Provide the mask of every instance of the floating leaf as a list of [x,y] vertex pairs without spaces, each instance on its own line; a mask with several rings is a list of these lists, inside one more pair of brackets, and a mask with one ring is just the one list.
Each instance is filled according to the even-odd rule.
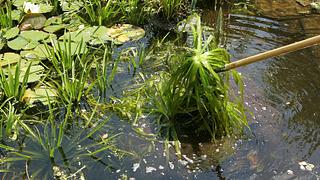
[[12,10],[11,13],[12,20],[20,21],[22,17],[23,13],[22,11],[18,10]]
[[46,21],[46,17],[42,14],[26,14],[23,19],[23,21],[20,26],[20,29],[23,30],[35,29],[39,29],[43,28]]
[[29,42],[24,38],[20,36],[16,37],[16,38],[12,40],[7,42],[7,44],[11,49],[16,50],[20,50],[24,48]]
[[47,13],[52,11],[54,7],[55,6],[53,6],[46,4],[41,3],[40,6],[40,12],[38,13]]
[[24,50],[30,50],[36,48],[40,43],[37,41],[32,41],[26,45],[23,49]]
[[49,34],[45,32],[36,30],[31,30],[29,31],[23,31],[20,33],[20,37],[21,36],[26,39],[30,41],[38,41],[46,39],[49,37]]
[[63,17],[58,16],[56,17],[52,17],[46,20],[45,24],[44,25],[44,26],[55,25],[61,25],[63,23],[62,18]]
[[92,36],[92,35],[97,28],[98,27],[89,27],[73,32],[71,32],[66,33],[58,39],[62,40],[64,39],[68,40],[70,36],[70,38],[73,40],[71,41],[78,42],[82,42],[80,41],[88,42],[93,39]]
[[[82,54],[88,51],[87,47],[85,43],[86,42],[81,42],[83,43],[81,46],[80,42],[71,42],[70,44],[70,52],[67,53],[70,53],[72,55]],[[65,42],[59,41],[58,44],[55,44],[56,47],[60,47],[62,51],[64,51],[69,50],[69,42],[67,41]]]
[[107,35],[113,38],[120,43],[124,43],[131,40],[137,40],[145,36],[145,31],[141,28],[134,26],[130,24],[123,24],[121,25],[116,25],[110,28],[108,28]]
[[26,0],[13,0],[12,2],[14,6],[18,7],[22,7],[25,1]]
[[1,40],[0,41],[0,50],[3,48],[6,43]]
[[50,43],[58,41],[57,40],[57,35],[53,34],[49,34],[49,37],[45,40],[42,42],[46,43]]
[[[28,75],[28,79],[27,83],[31,83],[36,82],[40,80],[43,73],[45,69],[40,65],[38,65],[38,62],[30,61],[26,61],[22,60],[20,66],[20,72],[19,81],[22,82],[23,82],[25,76],[28,68],[31,62],[32,64],[30,67],[29,73]],[[7,74],[9,72],[14,75],[16,70],[16,66],[12,66],[5,68],[4,71]]]
[[[41,44],[37,46],[33,51],[34,52],[36,56],[38,56],[39,59],[46,59],[49,55],[48,51],[47,50],[45,45],[43,44]],[[48,45],[47,44],[47,48],[49,48],[49,52],[52,48],[52,47]]]
[[91,41],[90,42],[91,45],[96,45],[103,44],[109,42],[110,42],[114,39],[110,37],[107,32],[108,32],[108,28],[105,27],[105,26],[101,26],[97,28],[94,32],[92,36],[95,38]]
[[52,25],[44,27],[44,29],[43,30],[47,32],[52,33],[56,32],[66,27],[64,26],[66,25]]
[[56,97],[57,97],[57,91],[51,88],[44,86],[36,88],[35,89],[35,90],[28,89],[26,90],[24,95],[21,99],[30,104],[32,104],[37,101],[39,101],[43,103],[44,105],[48,105],[49,101],[48,100],[53,98]]
[[63,11],[76,11],[80,9],[84,5],[83,2],[79,1],[73,1],[61,0],[60,3],[60,5]]
[[6,66],[10,64],[15,64],[21,60],[21,56],[19,54],[13,53],[4,53],[3,57],[1,58],[0,65],[2,67]]
[[4,37],[7,39],[11,39],[15,37],[19,34],[20,31],[19,28],[15,27],[10,29],[5,33]]

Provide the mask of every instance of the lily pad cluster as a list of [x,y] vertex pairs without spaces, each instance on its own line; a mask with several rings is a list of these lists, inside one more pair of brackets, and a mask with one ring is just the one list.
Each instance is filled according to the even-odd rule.
[[[110,43],[121,45],[129,41],[134,41],[144,37],[145,31],[141,28],[128,24],[121,24],[110,27],[100,26],[86,26],[79,21],[73,19],[67,16],[62,15],[58,16],[48,17],[48,13],[53,11],[54,7],[46,2],[39,0],[14,0],[12,3],[14,7],[12,11],[13,19],[20,22],[17,26],[9,29],[0,29],[0,67],[7,73],[14,74],[19,62],[20,74],[19,79],[21,83],[30,65],[30,71],[28,75],[28,83],[33,83],[32,88],[27,89],[25,94],[23,100],[32,105],[36,100],[40,100],[44,104],[48,104],[48,96],[53,97],[58,94],[52,89],[44,85],[46,83],[38,83],[43,78],[46,69],[41,63],[42,60],[50,59],[50,55],[49,51],[58,47],[64,51],[66,47],[70,48],[70,53],[74,55],[86,52],[92,46],[99,46],[103,44]],[[83,6],[82,2],[78,1],[60,0],[60,7],[64,12],[69,13],[79,10]]]

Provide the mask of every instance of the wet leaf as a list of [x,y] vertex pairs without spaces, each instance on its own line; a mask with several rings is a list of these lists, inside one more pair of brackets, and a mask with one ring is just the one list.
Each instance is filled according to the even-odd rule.
[[46,17],[42,14],[26,14],[23,19],[22,24],[21,22],[20,29],[23,30],[29,30],[25,28],[28,28],[26,27],[33,29],[39,29],[43,28],[46,21]]
[[23,13],[22,11],[18,10],[12,10],[11,12],[11,16],[13,20],[20,21],[22,17]]
[[[71,49],[69,53],[73,55],[81,54],[87,52],[87,50],[88,50],[86,45],[84,41],[82,45],[78,42],[71,42],[71,46],[70,44]],[[64,51],[69,48],[69,42],[64,42],[60,41],[58,42],[60,47],[62,51]],[[57,44],[54,46],[58,46]]]
[[31,30],[29,31],[23,31],[20,33],[20,37],[21,36],[26,39],[30,41],[30,42],[33,41],[38,41],[47,39],[49,36],[49,34],[45,32],[36,30]]
[[40,43],[37,41],[32,41],[26,45],[23,49],[24,50],[30,50],[36,48]]
[[27,89],[25,92],[24,96],[21,99],[30,104],[32,104],[37,101],[39,101],[43,103],[44,105],[48,105],[49,101],[48,102],[48,98],[51,99],[57,96],[57,94],[56,90],[52,89],[51,88],[46,86],[42,86],[42,87],[35,88],[35,90]]
[[76,11],[80,9],[84,5],[83,2],[79,1],[75,1],[61,0],[60,3],[60,5],[63,11]]
[[11,39],[15,37],[19,34],[20,31],[18,27],[15,27],[10,29],[5,33],[4,37],[7,39]]
[[16,37],[16,38],[12,40],[7,42],[7,44],[9,47],[10,48],[14,50],[20,50],[24,48],[29,42],[24,38],[20,36]]
[[47,32],[52,33],[56,32],[66,27],[64,26],[66,25],[52,25],[44,27],[44,29],[43,30]]
[[0,64],[1,68],[2,67],[6,66],[10,64],[14,64],[18,63],[21,59],[20,55],[15,53],[5,53],[1,59]]
[[73,40],[71,41],[78,42],[82,42],[80,41],[88,42],[93,39],[92,36],[92,35],[97,28],[98,27],[88,27],[86,28],[72,32],[65,33],[65,34],[58,39],[62,40],[64,39],[68,40],[70,36],[70,38]]
[[44,25],[44,26],[55,25],[60,25],[64,22],[62,22],[62,17],[56,16],[58,17],[52,17],[46,20],[45,24]]
[[114,42],[118,44],[122,44],[126,42],[131,41],[137,40],[145,36],[145,31],[141,28],[128,24],[123,24],[121,25],[116,25],[110,28],[107,28],[106,34],[111,37],[112,37]]

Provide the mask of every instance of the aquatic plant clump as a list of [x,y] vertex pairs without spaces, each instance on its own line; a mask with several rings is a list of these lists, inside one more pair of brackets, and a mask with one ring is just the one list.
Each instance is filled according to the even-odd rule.
[[[209,132],[212,138],[215,138],[231,134],[236,129],[241,129],[247,125],[246,117],[244,111],[242,95],[242,84],[240,76],[236,72],[220,74],[215,73],[216,69],[222,67],[229,62],[229,56],[226,50],[221,48],[210,48],[211,41],[214,39],[211,35],[207,40],[203,41],[201,22],[200,17],[197,16],[197,24],[191,26],[193,39],[193,48],[187,48],[189,52],[182,52],[184,55],[177,53],[172,55],[169,70],[158,86],[158,92],[154,100],[155,108],[155,112],[162,114],[168,122],[169,120],[173,126],[181,126],[194,128],[198,131],[205,131]],[[229,84],[230,73],[240,89],[240,94],[233,97]]]

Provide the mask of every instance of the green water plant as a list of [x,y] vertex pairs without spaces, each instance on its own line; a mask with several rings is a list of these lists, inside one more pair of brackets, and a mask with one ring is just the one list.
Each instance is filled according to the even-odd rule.
[[171,19],[177,12],[179,12],[184,2],[183,0],[161,0],[159,1],[160,3],[160,8],[161,8],[163,13],[167,19]]
[[[67,114],[62,121],[59,121],[57,110],[49,104],[49,114],[43,116],[43,123],[36,125],[32,125],[24,124],[22,127],[25,137],[17,142],[18,145],[8,144],[4,141],[0,144],[0,148],[4,150],[7,156],[0,158],[0,172],[4,173],[2,177],[6,178],[19,177],[25,176],[29,178],[43,179],[60,178],[77,179],[84,178],[84,174],[83,169],[89,168],[91,163],[101,163],[102,166],[108,166],[110,165],[103,156],[107,153],[116,153],[120,156],[124,155],[126,152],[119,150],[114,144],[114,140],[117,135],[106,135],[105,125],[109,121],[110,117],[106,117],[100,120],[94,120],[95,112],[92,112],[88,120],[83,126],[72,129],[68,125],[69,119]],[[24,144],[19,146],[20,142]]]
[[12,13],[11,1],[9,0],[4,3],[4,5],[2,4],[0,4],[1,5],[0,10],[0,27],[3,28],[8,28],[6,29],[13,27],[14,23],[13,22],[11,11]]
[[4,72],[4,68],[0,68],[0,88],[6,98],[11,98],[16,102],[22,102],[22,98],[24,94],[27,87],[28,80],[30,72],[30,68],[32,64],[33,63],[29,63],[29,65],[26,70],[24,74],[21,74],[21,68],[20,70],[21,61],[18,61],[18,63],[15,67],[14,74],[10,71]]
[[88,49],[86,48],[84,43],[80,42],[79,44],[74,43],[69,39],[64,39],[63,42],[52,42],[53,46],[51,49],[47,44],[46,49],[48,56],[47,58],[51,61],[52,65],[52,72],[57,76],[50,77],[51,81],[50,86],[57,91],[62,102],[67,105],[71,103],[75,106],[79,105],[80,101],[90,92],[94,85],[94,83],[89,84],[89,79],[93,61],[92,60],[94,57],[94,53],[90,53]]
[[111,0],[103,1],[97,0],[93,0],[91,1],[83,1],[83,13],[78,15],[79,16],[83,22],[93,25],[97,25],[101,26],[102,25],[107,26],[113,24],[120,12],[120,9],[117,1],[109,1]]
[[[240,76],[235,71],[227,72],[223,74],[217,74],[214,70],[229,62],[229,55],[225,49],[215,47],[211,44],[214,38],[212,35],[205,39],[202,33],[202,29],[200,17],[196,15],[196,24],[190,26],[192,31],[193,45],[191,48],[187,48],[183,55],[172,55],[171,61],[169,61],[169,73],[163,75],[160,82],[157,86],[157,97],[154,101],[156,107],[155,111],[160,114],[165,119],[175,126],[188,126],[199,131],[206,131],[214,139],[225,135],[229,135],[247,125],[242,96],[243,87]],[[229,86],[230,74],[239,88],[240,94],[234,94]]]

